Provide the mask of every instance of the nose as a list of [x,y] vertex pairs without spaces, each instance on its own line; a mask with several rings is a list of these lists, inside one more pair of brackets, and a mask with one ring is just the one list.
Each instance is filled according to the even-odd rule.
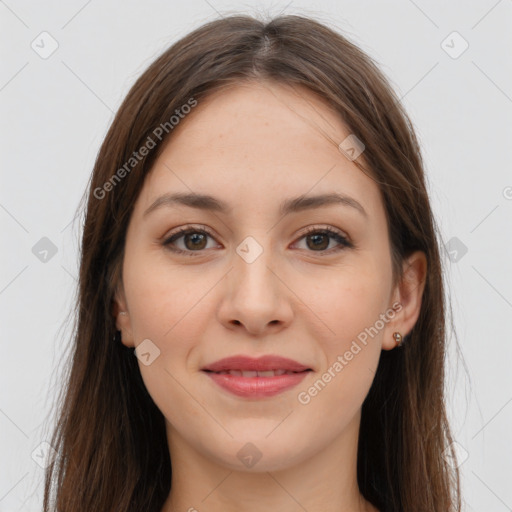
[[278,270],[270,251],[265,249],[254,261],[248,262],[237,254],[234,255],[233,266],[226,276],[225,286],[222,296],[222,302],[218,311],[219,319],[228,329],[241,329],[254,336],[262,336],[268,333],[276,333],[289,325],[293,316],[292,300],[293,294]]

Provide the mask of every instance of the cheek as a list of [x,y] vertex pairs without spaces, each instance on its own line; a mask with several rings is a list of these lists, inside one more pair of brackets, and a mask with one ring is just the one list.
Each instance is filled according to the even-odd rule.
[[181,270],[167,261],[164,253],[160,254],[156,258],[142,251],[137,251],[132,248],[132,252],[126,251],[130,256],[126,258],[123,272],[126,294],[129,299],[129,306],[132,317],[132,327],[136,344],[145,338],[153,338],[162,342],[169,338],[186,323],[194,307],[206,292],[208,288],[205,282],[205,275],[193,277],[188,270]]
[[[339,348],[375,324],[386,310],[391,287],[390,275],[369,264],[366,268],[361,265],[356,268],[342,269],[338,272],[334,270],[327,275],[316,280],[316,284],[314,288],[303,289],[303,295],[308,297],[307,303],[315,314],[324,321],[330,335],[328,337],[334,346]],[[311,278],[304,278],[303,281],[311,282]]]
[[372,384],[381,354],[382,326],[381,315],[385,313],[388,288],[385,276],[379,276],[373,272],[365,274],[358,270],[354,275],[339,273],[336,279],[330,279],[321,294],[319,289],[310,296],[309,306],[324,322],[329,328],[323,337],[311,332],[311,335],[321,349],[322,363],[315,380],[297,390],[297,400],[305,414],[322,418],[322,429],[333,434],[351,420],[360,408]]
[[167,263],[153,260],[147,255],[133,251],[125,261],[124,274],[124,285],[131,316],[131,324],[134,340],[136,346],[145,340],[150,340],[151,363],[147,365],[139,359],[138,365],[146,388],[157,406],[171,423],[180,424],[182,417],[192,418],[201,414],[182,385],[187,382],[188,364],[191,352],[200,342],[204,329],[198,321],[198,315],[207,315],[204,309],[206,302],[200,300],[211,286],[206,286],[204,277],[198,276],[196,281],[191,281],[189,272],[181,272]]
[[317,390],[321,391],[322,398],[315,399],[318,404],[343,403],[347,410],[356,411],[360,406],[372,383],[381,353],[384,328],[386,324],[382,319],[387,310],[387,299],[389,294],[391,277],[370,264],[367,272],[360,267],[351,271],[335,273],[322,289],[318,288],[310,296],[309,305],[328,327],[323,337],[311,332],[311,336],[321,344],[322,358],[322,369],[317,389],[312,389],[311,394],[306,390],[309,397],[314,397]]
[[157,347],[153,349],[158,355],[148,367],[139,360],[139,366],[143,380],[151,396],[168,418],[174,417],[172,411],[165,411],[170,403],[180,403],[186,408],[191,405],[190,414],[194,414],[193,404],[187,403],[190,397],[184,393],[179,383],[185,382],[196,369],[197,354],[205,337],[206,324],[210,322],[213,314],[210,291],[219,280],[219,276],[197,271],[189,267],[180,269],[161,256],[154,257],[141,251],[134,250],[125,261],[124,276],[126,296],[129,297],[129,307],[131,315],[131,324],[135,345],[139,345],[143,340],[148,339]]

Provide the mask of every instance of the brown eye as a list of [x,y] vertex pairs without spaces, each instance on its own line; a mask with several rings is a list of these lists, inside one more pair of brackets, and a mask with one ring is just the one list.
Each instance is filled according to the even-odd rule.
[[[326,250],[329,245],[331,239],[326,234],[322,233],[315,233],[317,234],[308,235],[306,236],[307,244],[308,248],[315,249]],[[312,243],[307,243],[310,241]]]
[[[163,243],[164,246],[177,253],[195,256],[194,252],[199,253],[208,248],[207,246],[208,242],[208,238],[213,238],[208,232],[203,229],[193,228],[184,228],[186,229],[181,229],[176,233],[167,238]],[[176,246],[181,244],[181,248]]]
[[[299,240],[305,240],[306,249],[310,252],[316,252],[320,254],[330,254],[346,248],[350,248],[354,246],[347,238],[340,233],[331,229],[327,228],[322,229],[313,227],[309,229]],[[329,249],[329,247],[331,241],[338,243]]]
[[196,232],[184,235],[184,243],[187,248],[191,250],[198,249],[203,249],[206,245],[206,235],[202,233]]
[[[200,255],[207,249],[213,247],[207,247],[208,243],[208,238],[215,240],[213,236],[204,228],[182,228],[165,240],[162,244],[170,250],[176,253],[191,256],[196,256]],[[313,227],[309,229],[298,241],[306,240],[306,250],[309,252],[315,252],[321,255],[328,255],[346,248],[350,248],[354,246],[348,239],[339,232],[332,230],[334,229]],[[329,248],[329,246],[332,241],[336,242],[333,247]]]

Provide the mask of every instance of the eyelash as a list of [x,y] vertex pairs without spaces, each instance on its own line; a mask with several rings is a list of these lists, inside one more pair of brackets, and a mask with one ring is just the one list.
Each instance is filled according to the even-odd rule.
[[[338,252],[346,248],[353,248],[354,246],[347,238],[337,231],[330,228],[314,226],[307,228],[306,232],[301,235],[299,239],[300,240],[313,233],[318,234],[327,235],[339,243],[342,247],[332,248],[328,250],[316,251],[309,251],[307,252],[317,253],[322,256]],[[193,257],[201,254],[205,249],[196,251],[178,249],[174,247],[171,247],[171,244],[183,236],[188,234],[197,233],[205,234],[215,239],[213,235],[206,226],[200,226],[199,228],[191,227],[180,228],[177,232],[173,233],[165,239],[162,245],[175,253]]]

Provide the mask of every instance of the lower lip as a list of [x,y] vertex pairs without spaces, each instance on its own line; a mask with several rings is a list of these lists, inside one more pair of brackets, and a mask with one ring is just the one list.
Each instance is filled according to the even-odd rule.
[[249,377],[235,376],[228,374],[220,374],[212,372],[204,372],[218,385],[228,391],[238,396],[247,398],[268,397],[276,395],[299,384],[310,371],[301,372],[271,377]]

